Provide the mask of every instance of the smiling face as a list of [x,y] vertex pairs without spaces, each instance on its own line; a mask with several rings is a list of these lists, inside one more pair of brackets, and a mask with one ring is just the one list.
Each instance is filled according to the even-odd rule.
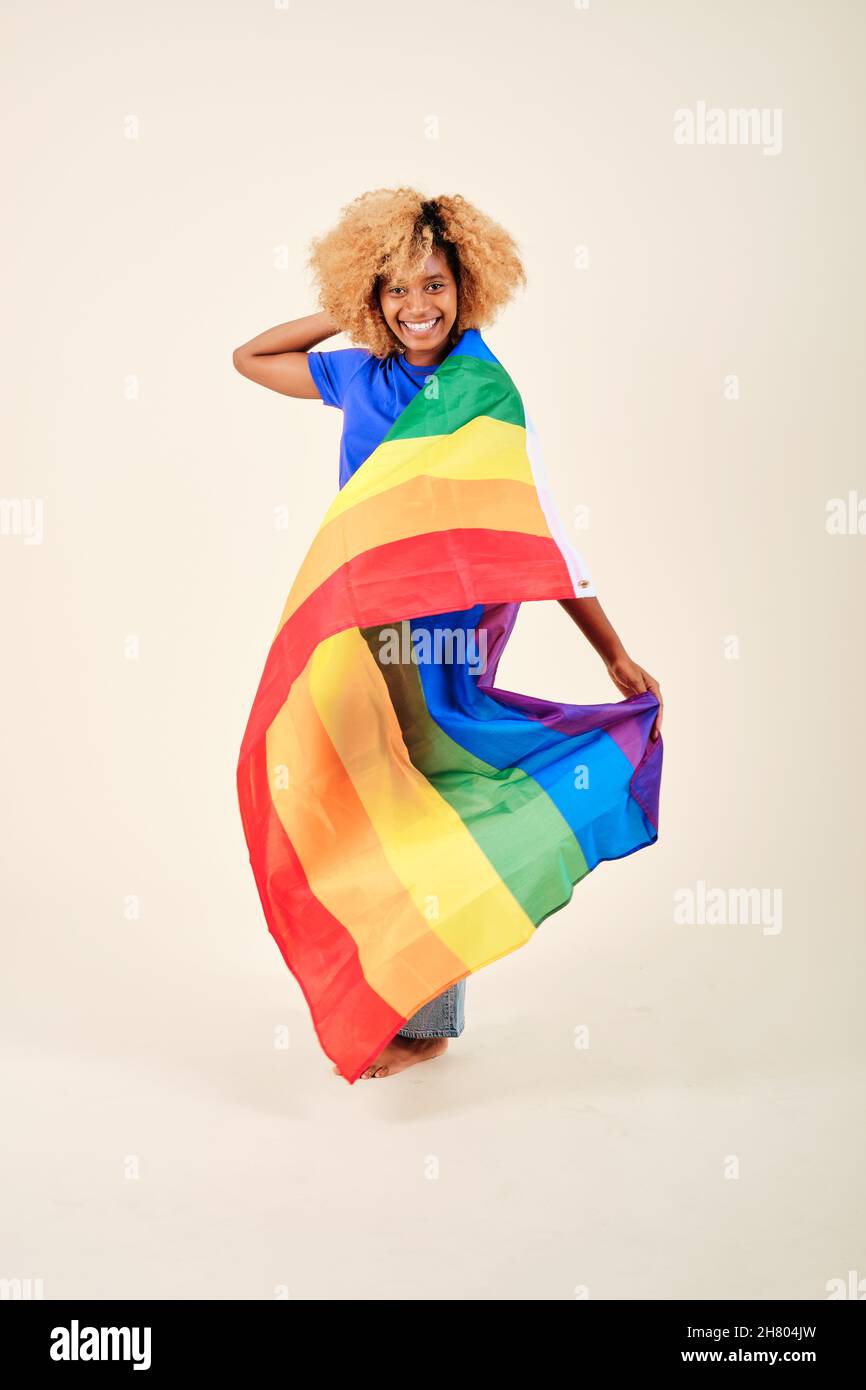
[[457,317],[457,282],[443,253],[435,251],[429,255],[420,271],[404,279],[397,277],[382,279],[378,293],[380,306],[389,328],[405,347],[405,359],[416,366],[432,365],[442,360],[449,350],[451,332]]

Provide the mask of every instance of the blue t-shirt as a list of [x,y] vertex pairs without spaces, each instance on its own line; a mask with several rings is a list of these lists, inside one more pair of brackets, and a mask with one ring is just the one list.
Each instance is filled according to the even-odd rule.
[[[376,357],[366,349],[350,348],[327,352],[310,351],[307,355],[312,376],[324,404],[341,409],[344,417],[340,449],[339,485],[340,489],[378,446],[398,417],[436,370],[436,366],[416,366],[406,362],[404,356],[396,351],[383,358]],[[493,361],[497,360],[483,342],[475,329],[466,329],[447,356],[466,351],[470,339],[475,343],[472,351]]]

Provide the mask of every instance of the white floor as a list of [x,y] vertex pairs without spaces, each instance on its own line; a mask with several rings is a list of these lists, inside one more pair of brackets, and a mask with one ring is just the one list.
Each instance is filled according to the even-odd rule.
[[[804,1055],[786,1058],[773,1078],[753,1072],[737,1048],[711,1065],[693,1033],[677,1047],[669,1011],[623,1001],[596,1021],[589,1050],[575,1050],[572,1025],[558,1004],[527,996],[504,1009],[502,966],[469,982],[466,1031],[446,1056],[397,1078],[346,1085],[319,1051],[302,1004],[269,939],[260,972],[246,979],[209,977],[190,999],[182,983],[143,972],[135,999],[110,997],[81,1017],[72,1000],[44,1014],[23,1000],[6,1018],[18,1041],[4,1080],[2,1276],[42,1279],[45,1298],[418,1299],[593,1299],[825,1298],[827,1280],[866,1268],[861,1209],[862,1155],[853,1139],[863,1111],[862,1087],[844,1071],[804,1070]],[[551,964],[533,942],[525,974],[537,990]],[[273,1029],[287,1023],[289,1049],[273,1047]],[[724,1175],[731,1154],[740,1162],[738,1179]]]

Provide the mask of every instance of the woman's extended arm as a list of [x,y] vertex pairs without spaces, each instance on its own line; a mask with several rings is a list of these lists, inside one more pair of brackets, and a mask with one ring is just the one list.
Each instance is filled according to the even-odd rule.
[[621,641],[596,598],[588,597],[576,599],[559,599],[560,603],[602,659],[615,685],[626,697],[650,690],[659,699],[659,711],[653,726],[651,736],[654,741],[659,737],[662,722],[663,704],[659,683],[628,656]]
[[324,310],[268,329],[234,350],[232,361],[235,367],[242,375],[257,383],[286,395],[301,398],[320,398],[320,394],[313,380],[307,359],[307,352],[325,339],[340,331]]

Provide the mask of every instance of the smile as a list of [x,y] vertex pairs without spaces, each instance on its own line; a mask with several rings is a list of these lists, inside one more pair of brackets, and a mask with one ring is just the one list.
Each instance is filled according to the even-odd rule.
[[415,335],[423,335],[428,333],[441,321],[441,315],[424,321],[415,322],[411,322],[400,319],[399,322],[402,327]]

